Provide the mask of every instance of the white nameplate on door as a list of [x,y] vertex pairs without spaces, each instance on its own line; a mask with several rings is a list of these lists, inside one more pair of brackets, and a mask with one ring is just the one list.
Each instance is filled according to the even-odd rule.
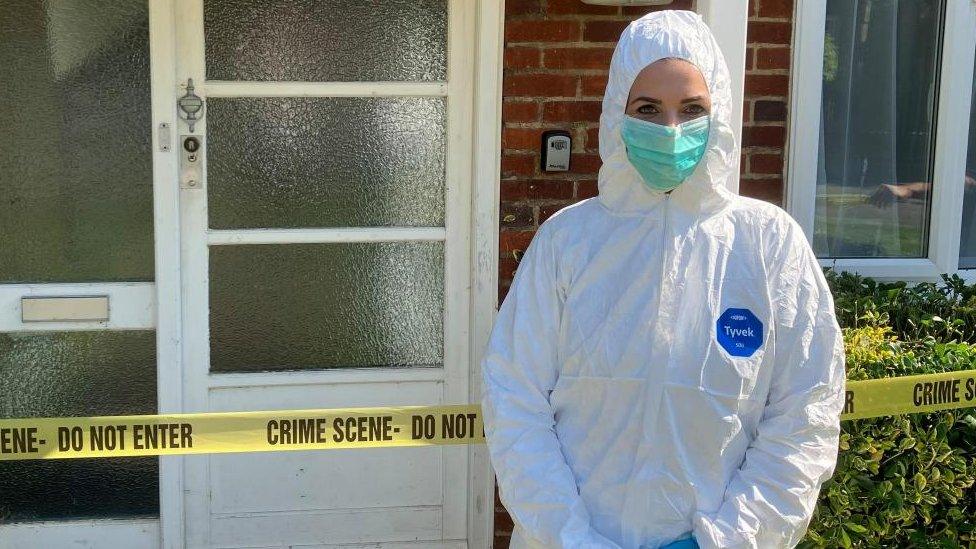
[[77,321],[107,321],[109,317],[109,301],[108,296],[86,296],[84,297],[25,297],[21,298],[22,310],[22,322]]

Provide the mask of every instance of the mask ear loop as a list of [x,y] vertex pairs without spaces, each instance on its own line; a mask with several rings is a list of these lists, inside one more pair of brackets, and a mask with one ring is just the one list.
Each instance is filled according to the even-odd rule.
[[[714,94],[713,84],[699,65],[691,59],[679,57],[668,57],[674,59],[679,59],[692,65],[698,71],[706,85],[710,106],[708,112],[705,116],[708,120],[708,135],[706,140],[705,149],[694,171],[688,177],[682,186],[676,187],[675,191],[685,185],[697,174],[701,177],[707,177],[708,158],[716,146],[716,133],[715,129],[717,122],[717,114],[712,101]],[[685,124],[693,122],[703,117],[685,122]]]
[[[715,109],[712,100],[714,96],[713,84],[705,74],[702,68],[696,63],[690,59],[674,57],[680,59],[689,63],[698,71],[706,85],[709,96],[709,100],[710,106],[707,114],[709,126],[708,137],[706,143],[705,151],[702,156],[701,163],[708,157],[710,151],[714,148],[715,133],[713,130],[717,122]],[[692,122],[698,119],[687,121]]]
[[[709,134],[708,139],[706,142],[706,150],[702,157],[704,157],[712,147],[713,143],[713,132],[711,131],[716,122],[715,115],[715,111],[712,99],[714,96],[712,84],[709,79],[705,74],[701,67],[690,59],[682,59],[692,65],[698,71],[706,85],[709,97],[709,102],[710,106],[707,114],[709,125]],[[688,122],[694,122],[696,119]]]

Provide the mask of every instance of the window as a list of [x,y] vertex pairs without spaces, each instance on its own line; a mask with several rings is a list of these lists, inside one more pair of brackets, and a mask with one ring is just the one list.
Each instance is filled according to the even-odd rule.
[[976,123],[969,125],[974,86],[973,63],[976,46],[976,8],[972,3],[937,0],[894,2],[886,0],[815,0],[798,3],[794,52],[788,194],[788,208],[803,226],[822,264],[881,278],[928,279],[943,273],[976,268]]

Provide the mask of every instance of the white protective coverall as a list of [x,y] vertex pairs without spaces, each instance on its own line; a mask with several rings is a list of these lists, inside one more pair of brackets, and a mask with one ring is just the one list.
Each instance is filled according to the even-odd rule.
[[[730,193],[725,186],[735,178],[738,150],[730,122],[732,109],[729,71],[712,33],[697,14],[686,10],[650,13],[627,26],[613,54],[600,118],[598,195],[560,210],[541,225],[519,263],[512,285],[499,310],[481,366],[485,385],[482,399],[488,448],[503,502],[516,522],[511,547],[655,548],[692,533],[702,548],[779,548],[796,546],[809,524],[821,485],[835,470],[845,382],[843,342],[824,275],[799,225],[778,206]],[[665,56],[690,60],[703,74],[712,97],[711,126],[706,153],[693,174],[668,195],[650,190],[627,159],[619,128],[631,84],[642,67]]]

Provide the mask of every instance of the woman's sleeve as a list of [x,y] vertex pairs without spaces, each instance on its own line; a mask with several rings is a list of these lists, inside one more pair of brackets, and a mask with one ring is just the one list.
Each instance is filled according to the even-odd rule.
[[554,429],[554,419],[549,397],[557,379],[559,370],[556,355],[557,335],[564,295],[557,282],[555,257],[548,225],[543,224],[532,240],[519,264],[510,289],[498,312],[481,366],[484,385],[482,404],[488,450],[497,477],[501,500],[524,535],[546,547],[616,548],[620,547],[591,528],[589,515],[580,496],[574,476],[566,462]]
[[836,465],[840,428],[839,417],[843,408],[845,389],[845,369],[843,339],[833,308],[833,300],[822,270],[799,225],[790,218],[769,234],[780,243],[770,262],[770,289],[775,319],[773,376],[767,402],[755,437],[745,454],[745,459],[727,486],[721,507],[714,513],[696,513],[694,535],[702,548],[792,548],[801,541],[812,517],[822,483],[832,476]]

